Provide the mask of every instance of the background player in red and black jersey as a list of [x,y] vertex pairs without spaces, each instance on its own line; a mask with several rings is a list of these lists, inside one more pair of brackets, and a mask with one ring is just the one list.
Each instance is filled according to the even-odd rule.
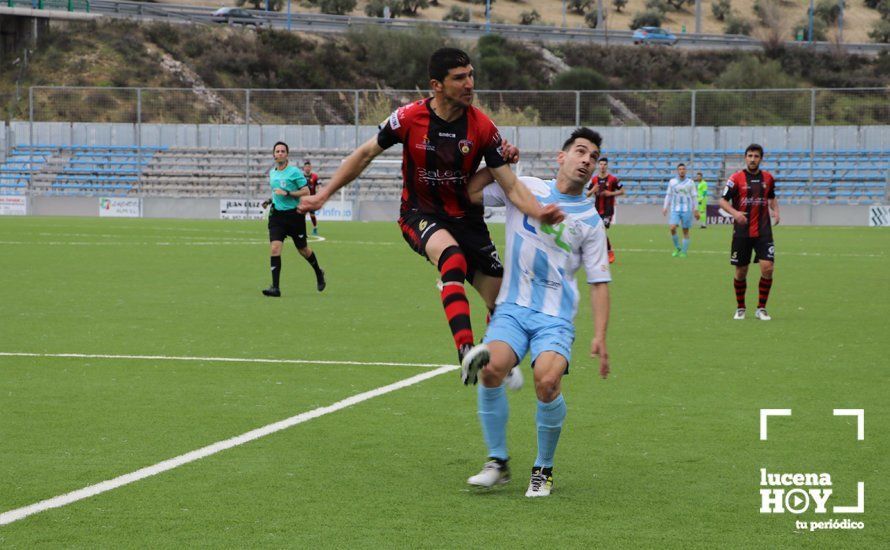
[[734,285],[737,301],[737,310],[733,319],[744,319],[746,311],[745,300],[747,274],[752,250],[756,253],[755,262],[760,264],[761,274],[758,307],[755,313],[756,319],[771,320],[765,308],[772,284],[774,267],[775,251],[771,224],[778,225],[780,220],[778,204],[775,193],[775,180],[770,173],[760,170],[760,166],[763,156],[763,148],[757,144],[752,144],[745,151],[746,169],[735,173],[728,180],[718,204],[735,219],[730,261],[735,267]]
[[[399,108],[380,126],[380,132],[347,157],[325,187],[301,202],[302,211],[317,210],[338,190],[358,177],[376,156],[397,143],[403,144],[402,174],[403,186],[399,223],[404,238],[413,249],[437,266],[442,284],[441,299],[461,361],[474,343],[464,282],[469,280],[492,311],[501,284],[503,268],[483,219],[483,207],[471,203],[467,190],[469,179],[477,170],[483,159],[512,202],[524,213],[547,224],[561,223],[564,215],[556,206],[542,207],[526,187],[519,182],[506,163],[513,153],[504,154],[504,144],[494,123],[472,104],[474,96],[474,69],[466,52],[452,48],[442,48],[432,54],[429,64],[429,75],[433,96]],[[486,363],[488,355],[483,351],[466,359]]]
[[[618,178],[608,172],[608,158],[604,157],[599,160],[598,165],[598,171],[592,178],[587,187],[586,194],[587,197],[596,196],[595,201],[597,210],[604,223],[604,228],[609,229],[614,213],[615,201],[615,197],[626,194],[623,186]],[[615,256],[610,242],[607,236],[607,243],[609,262],[614,264]]]
[[[320,186],[318,174],[313,172],[311,162],[307,159],[303,165],[303,173],[306,178],[310,195],[315,195],[318,187]],[[309,212],[311,222],[313,227],[312,232],[313,235],[318,235],[317,228],[317,221],[314,210]]]

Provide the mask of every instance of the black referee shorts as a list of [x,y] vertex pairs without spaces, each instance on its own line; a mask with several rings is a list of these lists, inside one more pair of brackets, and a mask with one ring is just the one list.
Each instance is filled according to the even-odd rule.
[[269,238],[270,241],[284,241],[287,236],[290,236],[294,241],[297,247],[302,249],[307,247],[307,238],[305,214],[298,213],[296,209],[283,211],[277,210],[273,206],[268,220]]

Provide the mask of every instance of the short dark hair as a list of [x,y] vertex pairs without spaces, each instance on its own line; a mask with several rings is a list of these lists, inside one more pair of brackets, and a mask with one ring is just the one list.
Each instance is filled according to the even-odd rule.
[[579,127],[574,131],[564,143],[562,149],[563,151],[567,151],[577,139],[586,139],[594,143],[599,148],[601,147],[602,139],[599,133],[586,127]]
[[598,160],[598,162],[604,162],[608,163],[609,160],[608,157],[600,157]]
[[747,147],[745,151],[746,156],[748,152],[752,151],[756,151],[760,153],[761,158],[763,157],[764,153],[763,147],[760,145],[756,143],[752,143]]
[[285,142],[281,141],[277,141],[273,146],[273,152],[279,145],[283,145],[288,153],[289,153],[289,147]]
[[677,166],[677,168],[682,167],[686,167],[685,163],[679,163]]
[[430,57],[428,66],[429,78],[435,80],[442,82],[445,78],[450,70],[454,68],[466,66],[472,64],[468,54],[460,49],[447,47],[435,51]]
[[703,176],[702,172],[696,172],[696,175],[699,176]]
[[305,160],[303,164],[304,166],[309,165],[311,166],[311,161],[307,160]]

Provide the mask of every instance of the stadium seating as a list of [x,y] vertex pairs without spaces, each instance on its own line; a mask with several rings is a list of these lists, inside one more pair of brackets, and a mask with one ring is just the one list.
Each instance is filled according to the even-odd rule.
[[[249,151],[233,149],[99,146],[20,145],[15,147],[0,168],[0,194],[20,193],[27,189],[36,194],[70,195],[210,197],[265,196],[268,192],[267,172],[273,166],[269,151]],[[770,151],[762,166],[776,175],[781,200],[793,203],[869,204],[888,201],[888,172],[890,165],[890,151],[817,151],[811,164],[809,151]],[[625,184],[627,192],[626,203],[659,203],[663,198],[666,181],[674,175],[677,162],[686,162],[690,176],[700,171],[711,184],[712,198],[716,198],[719,184],[741,165],[742,155],[737,151],[640,150],[608,151],[611,172],[619,176]],[[346,188],[347,198],[354,200],[398,200],[401,190],[401,159],[399,150],[395,148],[379,156],[364,172],[357,183]],[[331,150],[291,151],[292,162],[299,167],[308,158],[324,183],[342,162],[344,152]],[[555,175],[554,153],[524,152],[517,170],[520,174],[548,178]]]

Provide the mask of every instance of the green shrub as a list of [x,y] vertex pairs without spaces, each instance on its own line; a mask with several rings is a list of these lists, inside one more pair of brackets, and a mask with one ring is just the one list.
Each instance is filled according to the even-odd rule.
[[733,14],[731,14],[726,18],[724,28],[725,33],[730,34],[743,35],[747,36],[751,35],[752,27],[751,23]]
[[661,27],[663,14],[656,11],[647,11],[645,12],[637,13],[629,25],[630,29],[635,30],[641,27],[651,26],[656,27]]
[[449,11],[443,17],[443,21],[470,22],[470,12],[469,8],[462,8],[456,5],[452,5]]
[[590,68],[573,68],[558,74],[550,88],[557,90],[580,90],[584,91],[593,90],[601,90],[608,89],[608,83],[605,77],[595,70]]
[[711,5],[712,15],[719,21],[724,21],[731,13],[731,4],[730,0],[714,0]]
[[880,20],[874,25],[872,30],[868,34],[869,38],[874,42],[879,43],[890,43],[890,21],[884,20]]
[[529,11],[525,11],[520,14],[520,25],[535,25],[541,23],[541,17],[537,10]]

